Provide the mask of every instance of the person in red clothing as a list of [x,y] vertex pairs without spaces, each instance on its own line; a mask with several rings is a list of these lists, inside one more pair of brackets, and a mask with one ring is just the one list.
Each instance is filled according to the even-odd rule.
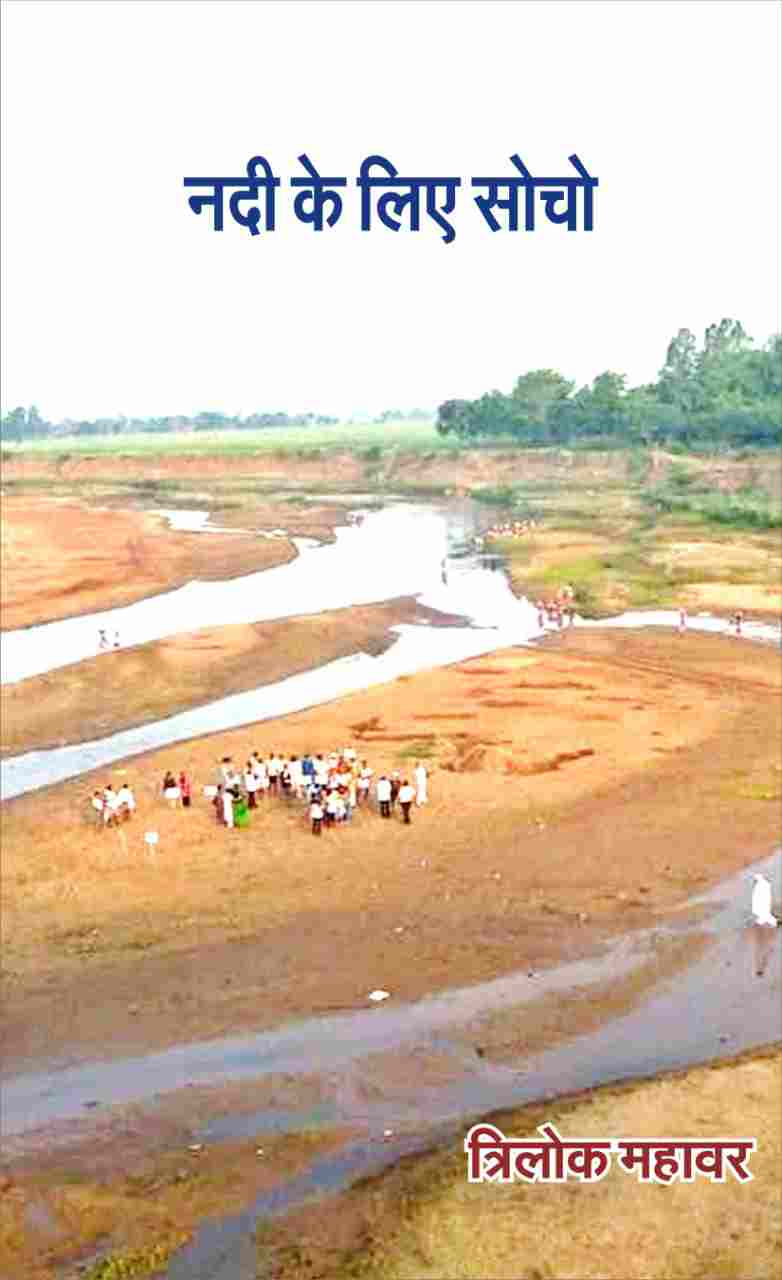
[[184,771],[181,771],[179,777],[179,787],[181,796],[181,800],[183,807],[189,808],[191,804],[192,786],[189,778]]

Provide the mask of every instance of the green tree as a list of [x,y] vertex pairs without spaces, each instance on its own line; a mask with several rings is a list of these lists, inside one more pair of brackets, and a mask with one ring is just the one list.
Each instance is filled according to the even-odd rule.
[[521,376],[517,380],[512,393],[512,399],[521,418],[528,424],[544,425],[550,406],[570,398],[575,384],[556,371],[549,369],[531,371]]

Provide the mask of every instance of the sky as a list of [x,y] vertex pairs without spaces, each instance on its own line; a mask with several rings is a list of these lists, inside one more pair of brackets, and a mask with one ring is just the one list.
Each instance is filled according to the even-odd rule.
[[[396,0],[278,3],[7,0],[3,7],[2,216],[2,407],[36,404],[47,419],[270,411],[369,414],[509,389],[529,369],[554,367],[582,385],[607,368],[626,373],[630,385],[654,379],[672,334],[684,326],[698,334],[725,315],[739,319],[759,343],[780,328],[781,7],[774,0],[505,3]],[[535,232],[491,232],[474,203],[470,177],[509,173],[516,152],[534,175],[566,176],[573,151],[598,181],[592,233],[550,224],[539,213]],[[405,176],[459,176],[453,243],[424,215],[420,231],[360,230],[359,167],[366,156],[380,153]],[[184,176],[241,174],[260,153],[280,178],[276,230],[252,236],[227,215],[222,233],[188,207]],[[341,220],[319,233],[294,218],[289,183],[304,151],[323,175],[348,177]]]

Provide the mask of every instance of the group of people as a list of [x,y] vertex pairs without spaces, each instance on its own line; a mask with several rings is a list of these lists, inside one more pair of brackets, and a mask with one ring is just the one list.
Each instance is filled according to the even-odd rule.
[[380,817],[392,818],[398,804],[403,823],[410,824],[412,804],[420,806],[427,802],[428,778],[426,767],[418,760],[413,775],[415,786],[398,771],[381,775],[375,780],[374,771],[365,759],[359,762],[355,748],[347,747],[327,754],[322,753],[284,756],[274,750],[265,755],[254,751],[241,770],[236,767],[231,757],[224,757],[219,766],[217,784],[209,789],[217,822],[230,828],[248,826],[251,813],[266,797],[275,796],[304,803],[313,835],[320,835],[323,830],[351,820],[356,809],[369,806],[373,789]]
[[98,636],[98,651],[105,652],[112,648],[119,649],[121,646],[119,631],[115,629],[112,643],[110,641],[106,629],[99,629]]
[[508,521],[494,525],[486,531],[485,537],[489,539],[496,539],[521,538],[534,531],[537,526],[536,521],[531,519]]
[[566,583],[558,591],[554,598],[546,601],[538,599],[535,605],[537,611],[539,628],[543,629],[548,625],[552,625],[560,629],[566,626],[572,626],[575,619],[574,596],[574,589]]
[[135,798],[129,785],[125,781],[116,791],[110,781],[104,789],[96,789],[93,794],[91,802],[99,827],[116,826],[132,817],[136,808]]
[[183,769],[177,777],[172,771],[167,770],[163,779],[161,789],[164,798],[171,808],[176,808],[180,806],[187,808],[191,806],[192,786],[191,781]]

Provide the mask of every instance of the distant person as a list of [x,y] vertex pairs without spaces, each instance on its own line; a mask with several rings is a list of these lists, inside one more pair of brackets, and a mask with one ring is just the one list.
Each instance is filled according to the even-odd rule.
[[181,770],[178,781],[178,785],[180,792],[182,807],[189,808],[191,805],[192,788],[190,779],[184,771]]
[[357,799],[360,804],[367,800],[369,796],[370,786],[373,775],[373,771],[365,759],[363,760],[358,779]]
[[393,771],[391,779],[391,807],[392,813],[398,800],[399,793],[401,786],[401,778],[398,771]]
[[222,815],[224,824],[230,828],[234,828],[234,797],[232,791],[227,787],[222,788]]
[[135,798],[129,785],[124,781],[117,794],[117,801],[118,813],[124,820],[128,820],[133,816],[136,806]]
[[215,812],[215,817],[218,825],[224,825],[223,795],[224,788],[222,784],[218,784],[212,802]]
[[255,771],[252,759],[247,761],[243,777],[245,790],[247,794],[248,805],[251,810],[257,808],[257,795],[259,788],[259,778]]
[[119,631],[115,629],[114,636],[113,645],[114,649],[121,648]]
[[115,826],[117,822],[118,807],[117,796],[110,782],[103,791],[103,817],[105,826]]
[[172,809],[176,808],[179,804],[181,800],[181,793],[175,777],[171,771],[167,771],[164,777],[162,788],[164,798]]
[[100,790],[95,790],[91,799],[91,805],[96,815],[96,821],[98,826],[102,828],[104,824],[104,800]]
[[399,792],[399,802],[405,824],[410,824],[411,820],[410,815],[410,810],[416,793],[413,787],[406,778],[403,782]]
[[381,817],[386,818],[391,818],[391,782],[385,775],[381,775],[376,784],[376,794]]
[[321,835],[324,813],[321,805],[319,799],[314,799],[310,805],[310,814],[312,834],[317,836]]
[[685,634],[687,627],[687,611],[683,608],[679,608],[679,615],[678,630],[679,634]]
[[98,645],[99,651],[104,651],[109,649],[109,642],[107,634],[104,629],[100,629],[98,635]]
[[234,825],[238,828],[243,828],[248,826],[250,821],[249,808],[248,802],[242,792],[234,792],[233,813]]

